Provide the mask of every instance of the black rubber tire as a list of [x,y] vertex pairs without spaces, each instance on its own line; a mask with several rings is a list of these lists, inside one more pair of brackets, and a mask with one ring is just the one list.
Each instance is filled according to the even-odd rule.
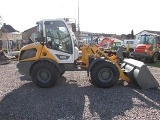
[[[104,88],[109,88],[117,84],[117,83],[119,79],[119,71],[116,65],[113,63],[109,61],[99,61],[101,62],[97,62],[92,68],[90,74],[92,83],[91,81],[91,83],[97,86],[97,87]],[[101,77],[103,77],[102,73],[103,75],[103,73],[106,74],[107,74],[108,78],[107,76],[107,80],[106,78],[102,78],[101,80],[100,76],[100,72],[101,73]],[[106,72],[104,71],[102,70],[106,70]],[[109,72],[109,74],[106,73]],[[106,77],[106,75],[103,76]]]
[[[48,88],[54,86],[57,81],[59,78],[59,72],[55,65],[49,62],[46,61],[42,61],[36,64],[35,65],[32,69],[31,72],[31,77],[33,82],[38,86],[44,88]],[[44,74],[44,78],[43,76]]]
[[153,63],[157,62],[159,55],[158,53],[154,53],[151,59],[150,60],[151,63]]

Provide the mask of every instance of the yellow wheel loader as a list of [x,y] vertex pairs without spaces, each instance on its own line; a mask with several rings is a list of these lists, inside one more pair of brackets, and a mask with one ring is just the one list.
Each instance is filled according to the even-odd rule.
[[38,31],[34,43],[25,46],[21,48],[18,60],[17,67],[20,73],[31,76],[34,83],[40,87],[52,87],[57,81],[60,77],[66,71],[87,71],[87,74],[90,78],[92,83],[96,86],[104,88],[108,88],[113,86],[117,84],[120,79],[129,83],[139,85],[142,89],[157,88],[159,85],[155,78],[153,76],[144,63],[136,60],[130,59],[124,59],[123,54],[124,48],[122,47],[119,48],[116,53],[109,54],[105,53],[98,48],[94,45],[86,45],[82,47],[82,51],[79,51],[75,44],[76,38],[74,34],[73,34],[76,30],[76,26],[73,22],[71,27],[68,26],[65,20],[61,19],[56,19],[52,20],[44,20],[37,22],[37,29]]

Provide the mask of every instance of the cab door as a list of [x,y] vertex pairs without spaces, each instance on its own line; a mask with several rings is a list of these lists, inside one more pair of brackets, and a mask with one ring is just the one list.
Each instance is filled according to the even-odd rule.
[[45,24],[46,37],[45,37],[46,39],[46,43],[48,44],[46,44],[50,51],[53,55],[58,61],[60,63],[74,63],[73,44],[71,34],[69,30],[69,29],[65,23],[65,22],[58,20],[54,20],[56,21],[45,21],[44,26]]

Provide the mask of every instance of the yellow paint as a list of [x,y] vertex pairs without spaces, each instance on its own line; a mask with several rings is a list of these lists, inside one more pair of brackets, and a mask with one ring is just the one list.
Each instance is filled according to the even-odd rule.
[[[20,55],[22,51],[31,49],[35,48],[37,51],[36,56],[34,57],[23,60],[18,60],[21,61],[35,61],[41,58],[44,58],[53,60],[58,63],[57,59],[56,59],[48,49],[46,46],[43,46],[39,43],[31,43],[33,44],[29,44],[21,48],[20,53]],[[44,53],[46,53],[46,56],[44,56]]]
[[35,61],[33,60],[38,60],[40,56],[41,52],[43,46],[39,43],[31,43],[33,44],[29,44],[21,48],[20,53],[20,54],[25,50],[29,50],[35,48],[37,51],[36,56],[34,57],[22,60],[18,60],[21,61],[33,61],[31,60]]
[[128,76],[126,76],[121,68],[118,63],[118,59],[116,55],[112,54],[114,55],[109,56],[105,53],[103,52],[105,51],[101,51],[98,47],[94,46],[83,46],[82,51],[82,57],[81,59],[82,63],[81,67],[86,68],[88,68],[89,64],[89,55],[93,55],[95,57],[93,58],[105,57],[106,60],[110,60],[112,62],[116,65],[118,69],[120,74],[120,78],[125,81],[130,82],[130,80]]
[[[117,67],[119,71],[120,75],[120,78],[128,82],[130,82],[130,79],[126,76],[121,68],[118,63],[118,59],[116,55],[112,54],[114,55],[109,56],[98,48],[99,47],[93,46],[83,46],[82,49],[82,56],[83,57],[79,58],[79,62],[81,62],[80,66],[82,67],[80,68],[85,68],[87,69],[89,65],[89,56],[91,56],[91,55],[95,58],[103,57],[107,60],[109,60],[114,63]],[[32,61],[37,60],[43,58],[49,59],[53,60],[58,63],[57,59],[55,58],[46,46],[43,46],[39,43],[35,44],[35,43],[31,44],[30,44],[21,48],[21,53],[23,50],[27,50],[35,48],[37,51],[36,56],[34,57],[23,60],[19,60],[20,62],[23,61]]]
[[[46,46],[44,46],[41,52],[40,58],[45,58],[50,59],[58,63],[58,61],[48,49]],[[45,54],[47,55],[44,55]]]
[[128,42],[127,46],[126,51],[129,52],[129,47],[130,47]]

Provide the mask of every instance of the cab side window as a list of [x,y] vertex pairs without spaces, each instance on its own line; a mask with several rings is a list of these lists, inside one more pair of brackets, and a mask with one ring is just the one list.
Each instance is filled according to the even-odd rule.
[[73,53],[72,46],[72,42],[69,31],[68,30],[65,24],[61,21],[54,21],[50,22],[50,23],[46,25],[46,35],[48,43],[50,43],[50,48],[51,48],[58,51],[65,52],[71,54]]

